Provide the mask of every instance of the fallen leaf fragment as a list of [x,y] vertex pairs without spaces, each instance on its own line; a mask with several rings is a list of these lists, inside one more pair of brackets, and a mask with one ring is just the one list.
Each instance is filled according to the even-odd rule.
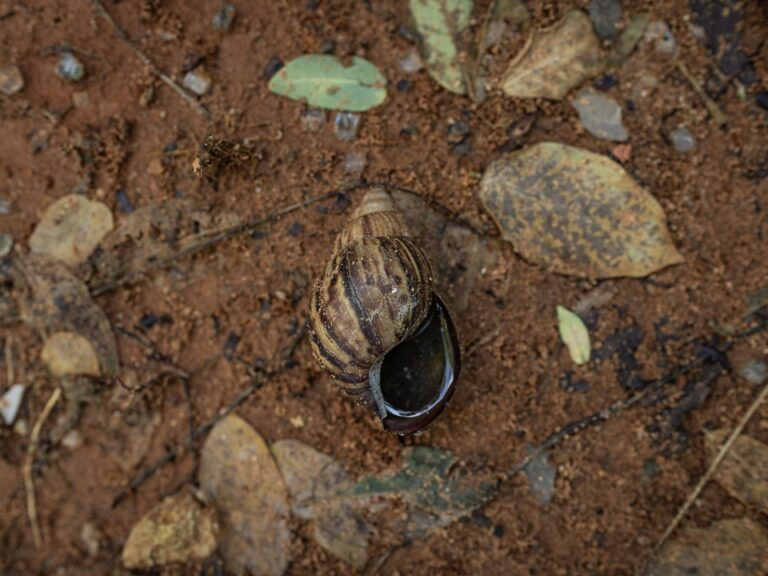
[[246,422],[234,414],[230,414],[217,423],[211,431],[202,450],[198,472],[200,487],[218,511],[221,525],[219,551],[228,573],[239,575],[246,574],[253,576],[281,576],[289,565],[291,537],[287,525],[289,514],[286,487],[269,450],[261,436]]
[[[735,441],[715,472],[715,480],[733,497],[750,506],[757,507],[768,515],[768,445],[748,436],[740,435]],[[709,463],[715,458],[722,444],[731,435],[729,430],[722,429],[705,435],[705,445]]]
[[665,545],[656,558],[652,558],[643,576],[689,576],[693,574],[700,576],[755,576],[768,573],[768,533],[757,522],[744,518],[717,521],[705,528],[690,528],[683,531],[673,540]]
[[216,549],[218,528],[213,509],[205,508],[190,494],[185,492],[180,495],[171,496],[150,510],[133,526],[123,549],[122,556],[123,565],[129,569],[147,569],[177,563],[185,563],[203,560],[210,556]]
[[41,354],[41,359],[45,362],[52,374],[56,376],[81,375],[97,376],[100,374],[99,361],[93,347],[87,339],[75,332],[56,332],[46,339]]
[[292,509],[297,516],[307,519],[314,519],[314,538],[324,548],[347,563],[359,570],[365,567],[368,559],[367,551],[369,530],[365,522],[348,499],[340,498],[337,494],[351,484],[342,466],[330,457],[301,442],[293,440],[280,440],[271,447],[274,456],[292,499]]
[[535,34],[527,47],[522,50],[511,63],[502,80],[502,89],[509,96],[523,98],[535,98],[539,97],[557,100],[562,100],[569,91],[587,79],[594,77],[605,68],[599,40],[595,34],[588,16],[579,10],[572,10],[555,26]]
[[666,224],[666,216],[656,199],[633,180],[618,163],[604,156],[585,150],[557,143],[543,142],[510,154],[493,162],[484,173],[479,194],[484,205],[496,222],[503,236],[526,259],[545,266],[558,273],[594,278],[629,277],[642,277],[668,266],[680,263],[684,260],[675,247]]
[[591,353],[591,347],[589,333],[584,323],[580,317],[566,308],[557,305],[558,326],[559,332],[562,340],[565,344],[574,363],[580,365],[589,361]]
[[107,206],[100,202],[90,200],[80,195],[71,194],[60,198],[48,207],[29,239],[30,250],[36,254],[46,255],[71,267],[75,267],[87,259],[102,239],[114,226],[112,213]]

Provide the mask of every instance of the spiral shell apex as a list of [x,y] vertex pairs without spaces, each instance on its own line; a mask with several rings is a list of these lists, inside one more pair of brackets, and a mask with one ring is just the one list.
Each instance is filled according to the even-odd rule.
[[454,327],[445,307],[435,292],[432,271],[427,257],[410,236],[401,214],[385,190],[370,190],[336,240],[333,256],[315,286],[311,299],[309,319],[310,336],[313,353],[321,365],[335,380],[343,391],[375,410],[387,429],[403,433],[411,433],[423,429],[440,413],[451,394],[458,369],[458,344]]

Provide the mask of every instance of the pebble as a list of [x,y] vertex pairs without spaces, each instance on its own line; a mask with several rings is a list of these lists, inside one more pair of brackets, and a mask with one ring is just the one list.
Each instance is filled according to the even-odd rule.
[[456,143],[463,141],[466,136],[470,133],[471,129],[468,123],[464,121],[457,121],[449,124],[448,129],[448,138],[449,142]]
[[13,246],[13,240],[12,236],[6,233],[2,233],[0,236],[0,258],[3,258],[9,254]]
[[326,110],[318,108],[308,108],[301,113],[301,120],[304,130],[311,132],[315,132],[319,131],[327,119],[327,114]]
[[85,68],[82,62],[70,52],[63,52],[60,56],[57,65],[57,74],[64,79],[74,82],[79,82],[85,75]]
[[579,92],[573,100],[572,104],[579,114],[580,121],[589,132],[595,137],[617,142],[622,142],[627,140],[629,136],[627,131],[622,122],[622,110],[619,104],[613,99],[598,93],[590,89],[584,89]]
[[416,73],[423,69],[424,65],[420,55],[417,50],[413,50],[403,58],[398,60],[398,65],[401,71],[405,73]]
[[684,153],[692,151],[695,147],[695,139],[692,133],[686,127],[678,127],[670,133],[670,140],[674,148],[679,152]]
[[762,91],[756,94],[756,101],[759,106],[768,111],[768,91]]
[[768,367],[764,362],[757,360],[747,360],[739,369],[739,373],[744,379],[753,384],[762,384],[768,377]]
[[89,556],[93,557],[97,557],[100,550],[101,542],[104,538],[104,536],[100,530],[91,522],[87,522],[83,524],[80,535],[80,538]]
[[349,152],[344,159],[344,172],[350,174],[359,174],[363,172],[367,164],[367,156],[365,152]]
[[350,142],[356,140],[360,122],[360,115],[350,112],[337,112],[334,123],[334,129],[336,137],[340,140]]
[[653,44],[655,51],[660,55],[672,57],[677,53],[677,43],[669,27],[665,22],[657,20],[649,23],[644,35],[644,42]]
[[614,75],[606,74],[593,81],[593,86],[597,89],[603,91],[607,91],[614,87],[618,85],[618,79]]
[[[548,461],[548,453],[544,451],[529,462],[524,471],[528,480],[531,494],[535,497],[539,504],[546,505],[550,503],[554,495],[555,486],[556,470],[554,466]],[[528,454],[533,454],[534,448],[529,445],[526,448]]]
[[224,4],[214,17],[212,21],[213,27],[223,32],[228,32],[232,26],[236,13],[235,5],[229,4]]
[[204,95],[209,91],[211,84],[211,79],[202,72],[191,71],[186,73],[183,79],[183,84],[194,93],[200,96]]
[[622,11],[620,0],[590,0],[588,11],[595,31],[601,40],[608,40],[612,39],[616,36],[617,32],[616,26],[621,18]]
[[0,198],[0,215],[5,215],[9,214],[11,210],[11,206],[12,206],[10,201],[4,198]]
[[284,66],[284,62],[277,56],[272,56],[267,62],[265,66],[263,71],[262,76],[265,81],[270,81],[274,75],[281,70]]
[[8,426],[13,425],[20,408],[26,386],[19,384],[13,384],[0,398],[0,414],[4,422]]
[[71,430],[63,437],[61,442],[63,446],[71,450],[79,448],[83,443],[83,438],[78,430]]
[[133,212],[134,208],[129,198],[123,189],[118,189],[116,193],[116,198],[118,207],[122,212],[127,214]]
[[24,86],[24,79],[18,67],[11,65],[1,68],[0,69],[0,92],[7,96],[13,95],[21,91]]
[[407,79],[401,79],[396,83],[396,87],[397,91],[402,92],[407,92],[411,90],[413,85],[411,81]]

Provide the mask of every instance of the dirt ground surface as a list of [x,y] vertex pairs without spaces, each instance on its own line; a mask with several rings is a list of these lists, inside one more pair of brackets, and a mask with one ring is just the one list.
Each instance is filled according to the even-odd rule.
[[[481,106],[443,90],[424,71],[406,75],[397,64],[414,48],[406,2],[311,1],[237,2],[236,22],[226,35],[211,27],[218,3],[153,0],[104,3],[142,51],[175,79],[197,63],[212,78],[212,90],[201,99],[213,117],[208,121],[153,75],[86,0],[0,1],[0,63],[19,66],[27,86],[15,97],[0,96],[0,228],[23,247],[48,204],[76,189],[109,205],[118,221],[128,210],[182,196],[253,218],[350,183],[343,164],[349,151],[367,154],[364,178],[407,188],[438,202],[481,231],[493,257],[455,317],[464,347],[461,380],[450,406],[426,433],[404,439],[384,432],[374,416],[341,395],[314,362],[304,333],[310,290],[330,255],[335,236],[361,195],[352,193],[293,212],[252,234],[233,239],[97,297],[117,332],[123,382],[95,381],[55,407],[43,432],[33,470],[44,546],[34,547],[21,472],[31,428],[56,384],[39,360],[41,340],[18,322],[0,328],[6,348],[11,338],[14,380],[29,386],[16,429],[0,426],[0,574],[119,574],[122,547],[133,524],[162,498],[195,481],[197,451],[184,450],[131,491],[128,483],[169,450],[184,445],[190,428],[206,422],[253,382],[255,365],[271,373],[236,411],[270,442],[293,437],[335,457],[356,477],[398,466],[404,446],[421,444],[450,449],[466,464],[489,467],[501,480],[497,498],[468,518],[405,545],[383,526],[372,535],[370,556],[379,574],[633,574],[643,567],[660,535],[706,468],[703,430],[735,426],[759,387],[739,374],[746,362],[768,362],[768,337],[760,330],[722,352],[728,326],[737,332],[755,325],[744,317],[747,296],[768,284],[768,113],[754,99],[768,84],[768,4],[746,1],[741,41],[757,76],[740,99],[735,83],[718,85],[715,58],[693,34],[691,8],[685,0],[624,1],[624,18],[645,11],[668,23],[678,42],[679,58],[708,88],[729,121],[719,128],[676,65],[642,44],[619,70],[609,94],[622,103],[632,151],[623,167],[661,202],[684,263],[643,278],[594,282],[556,275],[519,257],[500,237],[477,198],[479,178],[490,162],[503,155],[511,127],[531,116],[534,126],[515,145],[555,140],[609,155],[616,145],[589,135],[569,102],[511,99],[494,90]],[[390,82],[387,104],[363,114],[358,139],[345,143],[334,136],[332,113],[316,133],[305,129],[302,104],[269,93],[265,78],[275,62],[325,49],[341,57],[360,55],[376,63]],[[505,476],[533,445],[569,423],[600,410],[698,359],[700,366],[675,377],[650,399],[557,445],[549,456],[558,471],[553,500],[544,506],[531,495],[525,475]],[[598,359],[577,369],[558,338],[555,306],[572,307],[599,285],[616,293],[587,316]],[[248,143],[260,159],[254,170],[230,170],[215,179],[196,178],[191,166],[201,142],[210,135]],[[316,544],[306,523],[295,520],[290,575],[355,573]],[[683,524],[705,526],[716,519],[748,516],[768,529],[768,520],[710,483]],[[82,83],[68,83],[55,74],[59,46],[74,46],[88,73]],[[587,1],[528,2],[536,27],[547,26]],[[678,154],[666,136],[681,123],[696,137],[696,150]],[[768,406],[762,406],[744,433],[768,443]],[[521,37],[492,53],[500,70],[523,41]],[[458,150],[447,128],[460,120],[472,131]],[[96,551],[81,537],[85,525],[99,534]],[[197,565],[166,573],[215,573]],[[162,369],[170,364],[191,376],[185,381]],[[3,353],[0,373],[5,391],[8,355]]]

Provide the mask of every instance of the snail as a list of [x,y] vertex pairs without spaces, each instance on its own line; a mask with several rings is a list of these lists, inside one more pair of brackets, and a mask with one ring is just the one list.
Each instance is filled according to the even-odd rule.
[[432,268],[426,256],[410,236],[402,213],[398,210],[389,194],[380,187],[369,190],[336,240],[332,256],[312,293],[308,322],[311,347],[318,362],[346,394],[373,410],[381,420],[385,429],[403,435],[421,432],[435,420],[452,396],[460,367],[460,349],[456,329],[446,306],[435,290]]

